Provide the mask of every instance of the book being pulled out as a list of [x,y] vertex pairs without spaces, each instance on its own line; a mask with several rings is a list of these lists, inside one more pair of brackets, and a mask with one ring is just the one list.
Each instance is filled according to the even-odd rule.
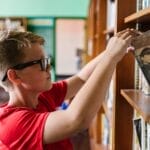
[[150,30],[147,31],[138,36],[132,40],[132,45],[135,49],[135,51],[133,52],[136,59],[144,75],[146,80],[147,80],[147,82],[149,85],[150,87]]

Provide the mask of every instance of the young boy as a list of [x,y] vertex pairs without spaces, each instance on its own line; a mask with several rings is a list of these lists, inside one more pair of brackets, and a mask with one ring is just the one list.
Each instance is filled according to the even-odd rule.
[[[0,149],[21,150],[72,150],[72,146],[68,138],[77,133],[87,128],[101,106],[104,99],[114,70],[117,64],[125,54],[127,48],[130,44],[132,37],[134,37],[134,30],[128,29],[120,32],[110,39],[105,51],[90,62],[77,74],[66,80],[53,83],[51,81],[50,68],[51,70],[50,59],[46,55],[43,48],[44,40],[42,37],[29,32],[9,32],[1,31],[0,36],[0,84],[9,94],[9,99],[8,103],[0,107]],[[68,109],[64,110],[55,110],[62,103],[64,99],[69,99],[74,97]]]

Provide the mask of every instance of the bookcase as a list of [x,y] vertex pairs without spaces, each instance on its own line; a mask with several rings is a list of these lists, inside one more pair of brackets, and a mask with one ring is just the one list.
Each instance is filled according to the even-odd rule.
[[[84,58],[85,60],[83,61],[87,62],[89,61],[97,55],[104,50],[106,44],[105,35],[103,32],[106,28],[106,1],[92,0],[90,1],[88,17],[87,22],[87,36],[85,48],[87,51],[86,55],[87,54]],[[95,148],[97,145],[97,143],[101,143],[102,139],[101,133],[102,123],[101,124],[102,118],[102,114],[104,111],[104,109],[102,108],[94,119],[91,125],[90,131],[90,135],[92,143],[92,149],[96,149]],[[100,144],[101,148],[105,148],[102,144],[101,146]],[[99,15],[102,14],[104,15]],[[100,20],[102,21],[99,21]]]
[[[97,115],[93,122],[91,126],[91,137],[93,145],[93,150],[101,150],[101,145],[104,149],[121,150],[133,150],[133,121],[134,111],[137,111],[143,118],[145,122],[150,122],[150,96],[146,96],[141,90],[136,90],[134,85],[135,77],[135,59],[132,53],[128,53],[118,64],[114,73],[113,80],[114,85],[113,90],[113,107],[110,113],[105,102],[103,104],[102,108]],[[107,18],[108,0],[90,0],[89,12],[87,22],[87,51],[88,57],[87,55],[86,62],[93,58],[97,55],[104,50],[107,42],[107,36],[120,31],[127,28],[136,28],[139,23],[141,27],[140,30],[145,31],[150,29],[150,7],[141,10],[137,12],[137,0],[125,0],[127,1],[119,0],[115,0],[115,13],[114,20],[115,18],[115,23],[113,28],[107,28],[107,22],[109,18]],[[102,143],[102,120],[101,118],[102,114],[111,114],[111,121],[110,119],[112,132],[111,137],[111,146],[103,146]]]
[[0,30],[17,30],[22,31],[27,30],[27,19],[24,17],[0,17]]

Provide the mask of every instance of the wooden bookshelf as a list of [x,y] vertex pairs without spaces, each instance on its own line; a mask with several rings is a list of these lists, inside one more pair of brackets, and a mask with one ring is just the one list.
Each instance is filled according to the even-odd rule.
[[131,90],[133,89],[129,90],[127,89],[125,90],[121,90],[121,94],[128,102],[134,109],[136,109],[137,112],[143,117],[145,121],[150,122],[150,97],[149,95],[145,95],[141,90],[133,90],[135,89]]
[[[87,34],[87,46],[86,46],[88,51],[87,52],[86,60],[90,60],[96,56],[105,49],[106,41],[105,37],[106,35],[102,33],[106,28],[106,3],[108,3],[104,0],[91,0],[90,3],[89,7],[89,11],[87,21],[87,29],[88,27]],[[97,147],[97,148],[101,146],[102,138],[102,129],[101,131],[102,125],[102,118],[101,114],[105,112],[104,111],[103,108],[101,108],[98,113],[97,115],[91,124],[90,131],[91,140],[93,141],[93,146],[94,148]],[[91,52],[89,55],[89,51]],[[95,149],[91,149],[94,150],[96,150]],[[104,15],[101,15],[102,14]]]
[[[124,89],[134,89],[135,73],[135,60],[134,56],[129,52],[117,65],[114,75],[113,80],[114,82],[112,112],[107,108],[106,103],[103,103],[103,107],[105,115],[110,119],[112,129],[111,140],[111,150],[131,150],[133,147],[133,122],[134,110],[137,110],[145,120],[149,122],[150,118],[150,98],[144,95],[141,91],[131,90],[121,90]],[[106,39],[110,33],[114,33],[119,32],[127,28],[136,28],[138,22],[141,28],[141,31],[146,31],[150,29],[150,8],[147,8],[140,11],[136,12],[136,6],[137,8],[136,0],[128,0],[124,1],[120,0],[115,0],[116,8],[115,22],[114,29],[107,29],[107,20],[108,22],[107,13],[106,0],[91,0],[90,6],[90,12],[94,13],[90,16],[94,16],[91,20],[94,18],[94,21],[91,21],[91,26],[88,27],[93,34],[93,38],[88,38],[93,40],[92,44],[93,46],[93,52],[92,57],[98,55],[105,47],[107,42]],[[102,122],[94,122],[96,128],[100,128]],[[97,130],[98,139],[99,135],[104,133]],[[100,150],[100,146],[98,145],[103,143],[95,143],[98,147],[98,150]],[[99,120],[100,116],[101,111],[100,110],[97,120]],[[96,8],[99,7],[99,9]],[[102,47],[99,46],[102,45]],[[102,140],[96,140],[101,141]]]
[[130,15],[126,17],[125,17],[124,21],[125,23],[134,22],[145,22],[150,21],[150,7],[145,9],[144,9]]
[[[16,22],[21,25],[20,26],[21,28],[22,26],[24,30],[27,30],[27,18],[23,17],[0,17],[0,22],[2,23],[3,21],[4,27],[5,27],[5,21],[8,20],[9,20],[11,24],[15,22]],[[18,27],[19,27],[19,26],[18,25]],[[4,28],[4,29],[5,29],[5,28]]]

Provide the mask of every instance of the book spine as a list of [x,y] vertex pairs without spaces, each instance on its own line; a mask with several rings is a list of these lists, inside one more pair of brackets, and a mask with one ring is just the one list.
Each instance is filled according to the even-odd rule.
[[139,11],[142,9],[143,9],[143,0],[137,0],[136,10]]
[[142,5],[142,9],[148,8],[150,5],[150,0],[143,0]]

